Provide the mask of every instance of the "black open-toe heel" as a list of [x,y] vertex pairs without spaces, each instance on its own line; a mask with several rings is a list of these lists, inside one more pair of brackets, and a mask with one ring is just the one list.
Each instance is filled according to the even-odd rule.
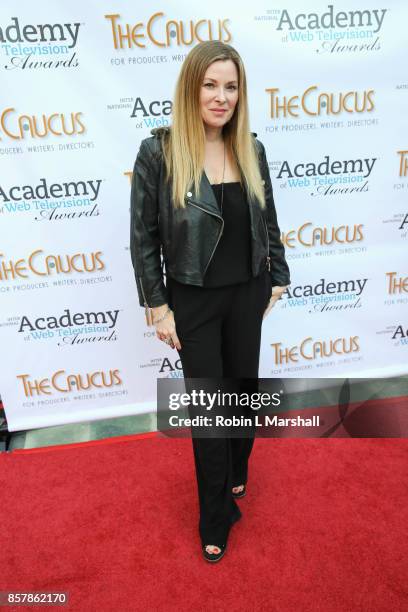
[[[222,558],[226,551],[226,544],[222,545],[216,544],[212,544],[220,549],[220,553],[210,553],[206,551],[206,546],[211,545],[209,544],[206,545],[202,545],[203,555],[206,560],[210,562],[217,562]],[[242,514],[237,506],[233,515],[230,520],[231,527],[238,521],[242,518]]]
[[[232,492],[232,496],[235,498],[241,498],[245,496],[246,494],[246,485],[243,485],[243,490],[241,492],[237,493]],[[235,485],[238,486],[242,486],[240,485]],[[234,486],[233,488],[235,488]]]
[[226,544],[224,545],[219,545],[215,544],[212,546],[215,546],[220,549],[220,553],[213,553],[207,552],[206,547],[206,546],[210,546],[208,544],[202,546],[203,554],[204,557],[207,561],[212,562],[218,562],[224,555],[226,551]]

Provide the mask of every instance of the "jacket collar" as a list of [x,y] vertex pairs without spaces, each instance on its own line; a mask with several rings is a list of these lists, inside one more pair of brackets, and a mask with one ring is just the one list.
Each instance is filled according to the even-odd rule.
[[221,215],[221,211],[214,193],[213,189],[205,172],[203,172],[200,180],[199,197],[193,187],[187,192],[186,196],[187,200],[205,209],[207,212],[219,215]]
[[[199,191],[199,196],[195,191],[193,186],[186,194],[186,200],[191,202],[204,209],[208,212],[216,215],[221,216],[221,211],[214,193],[206,173],[203,171],[200,182]],[[151,130],[151,135],[156,135],[160,137],[167,133],[171,129],[168,127],[161,127],[159,128],[155,128]],[[248,197],[250,209],[254,203]],[[253,136],[256,138],[257,134],[253,132]]]
[[[186,195],[186,200],[204,209],[209,213],[219,215],[217,216],[222,216],[220,207],[216,198],[212,187],[205,172],[203,172],[200,183],[200,197],[198,197],[193,188]],[[248,200],[249,210],[252,218],[252,211],[256,206],[257,200],[251,199],[247,193],[246,194]],[[187,195],[191,192],[191,196]]]

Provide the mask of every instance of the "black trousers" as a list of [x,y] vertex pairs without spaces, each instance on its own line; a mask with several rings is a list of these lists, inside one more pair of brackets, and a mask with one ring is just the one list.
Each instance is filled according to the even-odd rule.
[[[185,378],[258,378],[262,317],[271,293],[271,281],[269,273],[265,270],[262,274],[243,283],[215,288],[207,288],[182,284],[170,278],[166,279],[170,306],[174,312],[177,333],[181,344],[180,357]],[[247,483],[248,474],[248,460],[254,444],[254,435],[243,438],[202,438],[192,437],[200,509],[199,530],[202,544],[226,544],[232,521],[242,514],[232,495],[232,487]]]

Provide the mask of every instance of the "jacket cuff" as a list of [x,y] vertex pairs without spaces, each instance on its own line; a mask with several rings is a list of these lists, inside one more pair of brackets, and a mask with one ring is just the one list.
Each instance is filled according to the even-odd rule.
[[168,297],[167,290],[162,280],[161,280],[152,286],[148,282],[147,278],[145,277],[136,276],[136,281],[139,299],[139,303],[141,307],[145,307],[146,305],[150,308],[161,306],[168,303]]
[[272,285],[273,286],[279,286],[281,287],[286,286],[291,284],[291,281],[289,276],[276,274],[278,273],[271,271],[269,273],[271,277]]

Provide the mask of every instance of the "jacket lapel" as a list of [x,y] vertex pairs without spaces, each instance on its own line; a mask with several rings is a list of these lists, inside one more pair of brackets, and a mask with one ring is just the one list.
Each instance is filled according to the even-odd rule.
[[[206,210],[207,212],[221,216],[221,211],[211,185],[205,172],[203,172],[200,183],[200,197],[195,193],[194,188],[186,194],[186,200]],[[252,221],[253,210],[256,208],[257,200],[250,198],[245,188],[245,194],[248,201],[250,216]],[[191,192],[191,196],[187,195]]]
[[194,187],[191,188],[191,191],[187,192],[186,197],[188,201],[199,206],[204,209],[208,212],[214,214],[221,215],[220,207],[219,206],[213,190],[207,176],[205,172],[203,172],[201,178],[200,184],[199,195],[194,191]]

